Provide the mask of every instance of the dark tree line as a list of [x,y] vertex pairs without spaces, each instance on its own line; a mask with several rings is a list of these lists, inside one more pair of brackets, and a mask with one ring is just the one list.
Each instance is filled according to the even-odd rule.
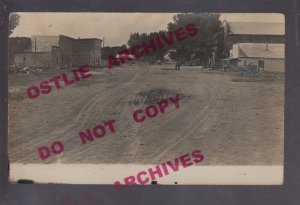
[[[229,48],[226,43],[226,37],[230,30],[224,30],[222,23],[220,19],[220,14],[214,13],[203,13],[199,14],[187,13],[178,14],[173,17],[173,22],[170,22],[167,26],[167,30],[148,33],[131,33],[127,42],[128,48],[141,43],[149,41],[159,35],[166,35],[167,33],[179,28],[184,28],[188,24],[193,23],[198,28],[198,32],[197,36],[185,40],[179,43],[176,43],[171,46],[166,47],[162,49],[144,56],[139,59],[141,61],[154,61],[159,60],[163,61],[166,54],[168,54],[171,59],[177,61],[191,61],[196,60],[205,66],[214,64],[216,59],[227,58],[229,55]],[[103,58],[107,58],[110,54],[115,54],[119,51],[126,49],[126,44],[119,47],[103,47]]]
[[102,49],[102,59],[109,59],[107,58],[111,55],[115,55],[113,56],[117,55],[118,52],[123,50],[127,49],[127,47],[125,44],[121,46],[108,47],[110,46],[104,47]]
[[[160,35],[163,35],[167,33],[167,31],[159,31],[157,32],[152,32],[148,34],[146,33],[131,33],[127,44],[130,47],[135,46],[133,45],[141,44],[144,42],[148,42],[156,37]],[[168,53],[168,49],[166,48],[160,49],[162,50],[157,49],[156,52],[151,53],[141,58],[141,61],[155,61],[157,60],[164,61],[164,56]]]

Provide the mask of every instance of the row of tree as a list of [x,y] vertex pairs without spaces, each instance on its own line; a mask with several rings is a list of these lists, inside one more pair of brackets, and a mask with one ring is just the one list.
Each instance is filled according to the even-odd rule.
[[103,47],[103,57],[106,58],[112,54],[117,54],[117,52],[137,44],[141,44],[143,42],[147,42],[155,37],[185,26],[190,23],[192,23],[196,25],[198,29],[198,35],[192,38],[187,39],[180,43],[173,44],[173,45],[149,54],[141,59],[142,61],[164,60],[164,57],[167,53],[171,59],[177,61],[190,61],[195,60],[200,61],[202,65],[208,65],[212,63],[217,59],[225,58],[229,57],[229,48],[226,43],[226,38],[227,34],[231,30],[224,30],[222,23],[220,19],[220,14],[212,13],[203,13],[199,14],[187,13],[178,14],[173,17],[173,22],[168,23],[167,30],[148,33],[131,33],[128,40],[127,45],[123,45],[118,47]]
[[[102,58],[106,59],[111,55],[116,55],[118,52],[143,42],[149,42],[149,40],[155,38],[156,36],[165,34],[170,31],[174,31],[175,29],[183,27],[191,22],[196,25],[198,29],[198,36],[184,40],[182,43],[177,43],[165,48],[149,54],[141,59],[143,61],[155,61],[159,60],[163,61],[166,54],[168,54],[171,59],[177,61],[190,61],[195,60],[199,61],[204,65],[209,65],[217,59],[225,58],[229,58],[229,47],[226,42],[226,37],[230,30],[229,28],[225,30],[220,19],[220,14],[212,13],[203,13],[199,14],[189,13],[185,13],[181,14],[178,14],[173,17],[173,22],[168,23],[167,30],[148,33],[131,33],[128,40],[127,45],[124,45],[112,47],[106,47],[102,48]],[[14,29],[19,23],[20,16],[17,14],[11,14],[9,21],[9,34],[11,34]]]

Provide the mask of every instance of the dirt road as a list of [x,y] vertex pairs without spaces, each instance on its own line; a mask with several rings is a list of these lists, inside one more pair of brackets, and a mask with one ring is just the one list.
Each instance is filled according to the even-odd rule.
[[[19,81],[10,79],[9,90],[10,94],[9,105],[9,152],[10,162],[33,163],[50,163],[54,162],[69,163],[127,163],[156,164],[173,159],[182,154],[198,149],[203,151],[205,158],[204,165],[283,165],[283,124],[284,86],[283,82],[233,82],[231,75],[216,73],[206,73],[194,68],[183,69],[179,72],[174,70],[173,66],[130,66],[102,71],[93,71],[90,78],[33,100],[25,97],[25,88],[32,84],[42,81],[41,77],[34,78],[34,82],[29,83],[30,79],[24,81],[23,85]],[[180,107],[171,106],[167,107],[166,112],[141,123],[133,122],[132,113],[139,108],[144,108],[148,105],[168,97],[174,97],[180,93]],[[115,127],[116,133],[108,134],[104,137],[82,145],[78,133],[112,119],[116,120]],[[63,142],[65,149],[62,155],[43,161],[38,156],[37,147],[49,145],[56,140]]]

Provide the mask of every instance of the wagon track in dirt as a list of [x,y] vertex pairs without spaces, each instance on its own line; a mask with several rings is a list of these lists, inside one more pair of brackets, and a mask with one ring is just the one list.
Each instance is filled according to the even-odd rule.
[[[203,150],[206,158],[204,164],[248,164],[259,163],[280,164],[283,159],[283,84],[275,83],[251,83],[247,82],[239,83],[231,82],[230,76],[223,74],[216,74],[204,73],[196,69],[185,69],[179,72],[170,69],[166,69],[167,65],[146,67],[136,66],[130,66],[105,72],[95,72],[92,78],[48,96],[44,96],[36,101],[18,101],[18,110],[10,110],[10,120],[9,153],[11,162],[32,163],[118,163],[157,164],[174,158],[195,149]],[[137,123],[133,121],[132,116],[134,110],[147,107],[146,103],[136,104],[130,102],[138,96],[140,92],[146,92],[154,89],[167,90],[191,97],[180,99],[180,107],[176,108],[170,104],[165,113],[151,119],[147,118],[143,123]],[[116,134],[108,134],[104,137],[82,145],[78,133],[94,126],[115,119]],[[65,150],[63,155],[44,161],[39,159],[36,147],[50,145],[55,139],[64,142]]]

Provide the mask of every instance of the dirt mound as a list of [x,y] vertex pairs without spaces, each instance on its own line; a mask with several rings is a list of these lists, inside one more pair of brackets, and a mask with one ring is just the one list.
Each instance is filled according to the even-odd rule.
[[155,88],[148,90],[144,90],[138,93],[135,97],[135,98],[129,101],[129,104],[139,105],[140,104],[154,104],[158,102],[163,99],[176,96],[178,94],[180,94],[180,99],[191,97],[190,95],[186,95],[175,90],[166,89],[162,88]]

